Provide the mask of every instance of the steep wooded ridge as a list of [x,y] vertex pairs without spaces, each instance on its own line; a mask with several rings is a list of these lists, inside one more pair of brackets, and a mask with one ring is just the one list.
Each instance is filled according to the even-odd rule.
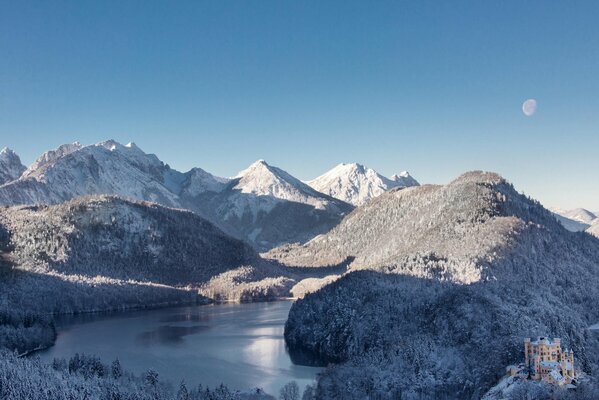
[[147,154],[133,143],[123,145],[111,139],[94,145],[84,146],[79,143],[67,144],[43,154],[25,171],[14,167],[14,156],[10,156],[12,168],[3,168],[2,160],[13,153],[0,154],[0,176],[6,170],[7,179],[0,177],[0,205],[57,204],[81,196],[100,194],[113,194],[140,200],[152,201],[169,207],[186,208],[207,218],[229,234],[246,241],[262,251],[284,243],[304,242],[328,230],[352,209],[351,205],[316,191],[279,168],[274,167],[261,160],[253,164],[233,179],[217,177],[199,168],[194,168],[184,173],[172,169],[152,154]]
[[189,211],[171,209],[151,203],[130,201],[113,196],[81,197],[58,205],[46,206],[16,206],[0,210],[0,226],[8,233],[10,250],[7,255],[10,261],[20,269],[30,272],[44,274],[52,272],[69,275],[101,276],[115,279],[145,281],[162,284],[173,285],[199,284],[224,271],[255,262],[258,258],[250,246],[225,234],[211,223]]
[[295,303],[286,324],[285,337],[292,352],[340,363],[328,369],[318,382],[319,399],[480,398],[504,372],[505,366],[521,360],[523,338],[540,335],[558,336],[575,351],[579,363],[587,372],[595,367],[597,338],[586,329],[599,319],[599,241],[587,233],[570,233],[539,203],[517,193],[510,183],[494,173],[469,172],[445,186],[426,186],[389,191],[357,209],[332,231],[304,245],[273,250],[269,255],[291,265],[329,265],[350,258],[354,272]]

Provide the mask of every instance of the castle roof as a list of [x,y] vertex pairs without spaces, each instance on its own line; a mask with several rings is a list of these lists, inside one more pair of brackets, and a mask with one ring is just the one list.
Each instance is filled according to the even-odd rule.
[[555,361],[543,361],[539,363],[541,364],[540,365],[544,367],[552,367],[554,368],[559,366],[559,363]]

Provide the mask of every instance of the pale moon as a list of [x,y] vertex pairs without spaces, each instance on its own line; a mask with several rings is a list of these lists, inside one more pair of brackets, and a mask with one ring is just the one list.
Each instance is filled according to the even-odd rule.
[[522,110],[525,115],[529,117],[535,114],[535,113],[537,109],[537,101],[534,99],[527,99],[522,105]]

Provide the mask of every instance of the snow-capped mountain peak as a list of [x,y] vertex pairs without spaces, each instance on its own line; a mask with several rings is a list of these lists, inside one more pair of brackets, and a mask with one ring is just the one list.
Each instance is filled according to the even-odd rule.
[[239,172],[233,179],[242,178],[247,175],[254,174],[266,174],[270,172],[270,165],[266,161],[262,159],[258,159],[245,169]]
[[397,187],[407,187],[418,186],[420,185],[418,181],[411,176],[408,171],[403,171],[398,174],[394,174],[391,178],[392,181],[395,182]]
[[57,149],[48,151],[44,153],[23,173],[23,177],[25,178],[30,176],[36,172],[50,165],[59,159],[84,147],[78,141],[70,144],[64,144],[58,147]]
[[324,174],[307,183],[316,190],[354,205],[361,205],[390,189],[398,186],[405,187],[419,185],[407,172],[398,175],[394,175],[391,179],[385,177],[374,170],[358,163],[341,163],[336,166]]
[[[288,200],[311,204],[320,206],[323,199],[328,201],[322,193],[320,193],[283,170],[270,165],[265,161],[261,159],[253,163],[248,168],[238,173],[235,179],[239,179],[234,188],[239,190],[243,193],[249,193],[261,196],[270,196],[277,199]],[[313,198],[318,199],[317,204],[313,204]]]
[[0,185],[1,185],[19,178],[26,168],[23,165],[18,155],[14,151],[7,147],[4,147],[0,152]]

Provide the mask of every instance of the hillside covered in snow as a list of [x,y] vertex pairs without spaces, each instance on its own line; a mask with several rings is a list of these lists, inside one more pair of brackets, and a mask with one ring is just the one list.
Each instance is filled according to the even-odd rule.
[[590,227],[597,218],[597,216],[592,212],[582,208],[579,208],[571,210],[564,210],[557,208],[549,208],[556,216],[559,222],[567,229],[573,232],[584,231]]
[[342,163],[320,176],[306,183],[318,191],[356,206],[363,205],[371,199],[378,196],[392,188],[399,187],[404,187],[417,186],[420,184],[405,171],[398,175],[394,175],[390,178],[386,178],[374,170],[357,163],[352,163],[348,164]]
[[587,230],[587,232],[599,238],[599,219],[596,219],[593,223]]
[[422,398],[478,399],[503,376],[505,366],[521,361],[523,338],[547,335],[558,337],[576,352],[578,365],[586,372],[597,373],[597,335],[590,334],[588,327],[599,320],[599,240],[589,235],[569,232],[539,203],[520,194],[499,175],[472,171],[443,186],[425,186],[389,191],[356,210],[330,232],[302,246],[286,246],[268,254],[290,265],[329,265],[348,260],[353,271],[331,284],[295,303],[286,324],[285,335],[290,351],[310,355],[323,364],[334,362],[319,379],[317,397],[331,399],[377,399]]
[[17,206],[0,210],[0,226],[5,233],[8,250],[4,256],[21,270],[42,274],[100,276],[114,279],[144,281],[160,284],[173,285],[199,284],[224,271],[256,262],[257,256],[250,246],[225,234],[211,223],[189,211],[169,209],[152,203],[134,202],[111,196],[82,197],[58,205],[44,206]]
[[0,180],[0,205],[46,204],[57,204],[77,197],[101,194],[112,194],[134,199],[155,202],[169,207],[186,208],[204,216],[229,234],[248,242],[258,249],[264,250],[287,242],[304,242],[328,230],[352,209],[351,205],[318,192],[287,173],[260,160],[231,179],[217,177],[199,168],[194,168],[184,173],[175,170],[152,154],[147,154],[133,143],[124,145],[111,140],[84,147],[81,143],[66,144],[43,154],[26,170],[16,165],[21,163],[13,152],[6,150],[0,155]]

